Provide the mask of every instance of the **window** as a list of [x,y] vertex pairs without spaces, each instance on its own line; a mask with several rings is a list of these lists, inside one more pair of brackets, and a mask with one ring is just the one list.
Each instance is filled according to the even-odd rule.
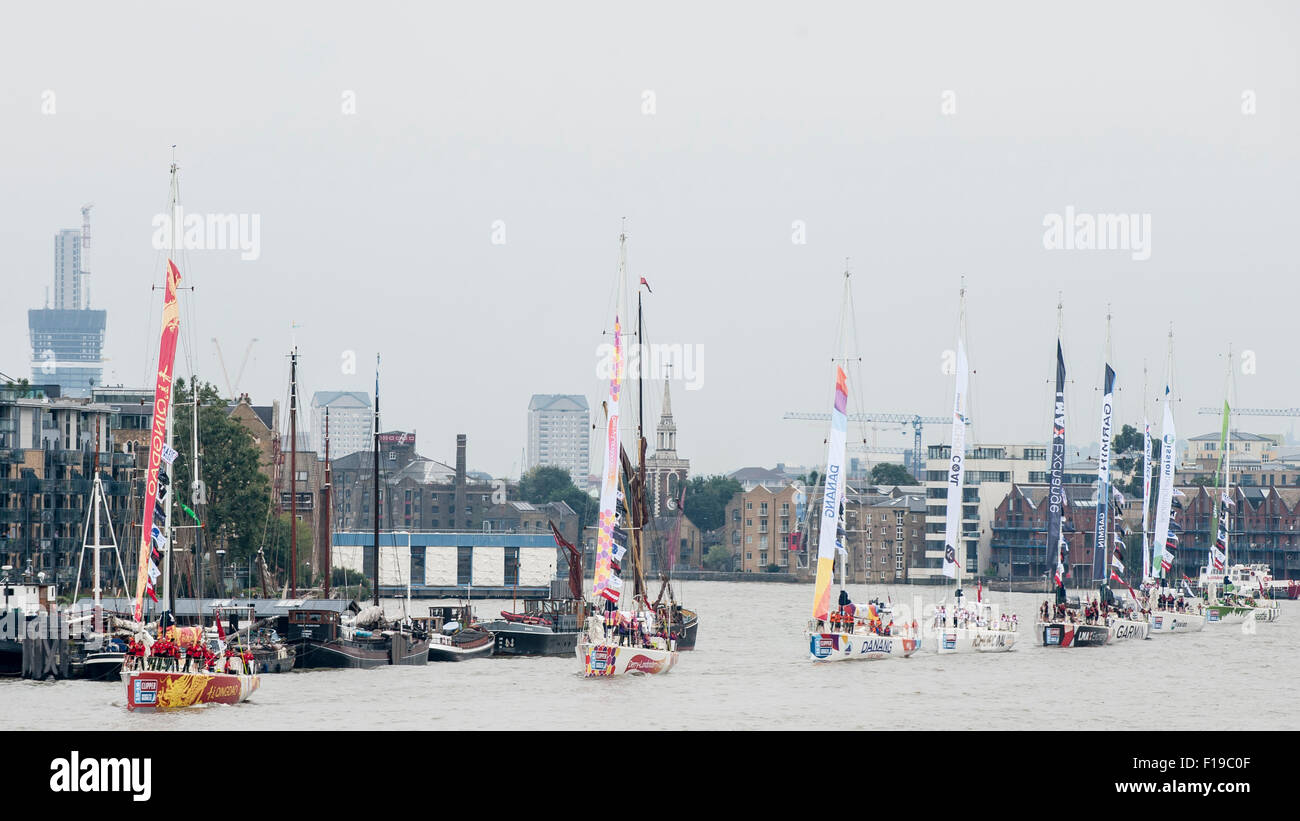
[[896,527],[896,539],[901,540],[904,538],[904,528],[901,524]]
[[457,547],[457,585],[470,585],[472,582],[472,572],[473,548],[466,546]]
[[506,547],[504,551],[505,555],[504,582],[505,586],[513,586],[518,584],[519,570],[519,547]]
[[753,503],[751,502],[746,502],[746,509],[748,510],[752,510],[753,508]]
[[788,516],[790,511],[789,510],[790,506],[789,503],[782,503],[782,507],[781,514],[783,516]]
[[297,471],[295,475],[298,482],[307,482],[307,471],[303,471]]
[[768,512],[768,503],[763,501],[760,505],[760,516],[767,516]]

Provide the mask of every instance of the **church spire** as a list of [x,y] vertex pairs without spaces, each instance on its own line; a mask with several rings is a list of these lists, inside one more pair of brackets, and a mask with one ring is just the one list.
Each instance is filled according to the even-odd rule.
[[657,451],[670,452],[675,452],[675,443],[676,429],[672,414],[669,386],[670,375],[665,375],[661,417],[657,429]]

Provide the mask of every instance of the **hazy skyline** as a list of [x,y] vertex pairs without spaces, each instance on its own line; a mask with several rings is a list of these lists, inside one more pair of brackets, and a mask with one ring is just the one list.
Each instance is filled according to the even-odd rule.
[[[211,338],[218,338],[233,379],[250,338],[258,338],[238,389],[263,404],[287,396],[287,353],[296,334],[305,407],[313,390],[372,390],[374,353],[383,354],[383,427],[417,430],[420,453],[453,460],[456,433],[468,434],[470,468],[517,475],[532,393],[583,393],[596,409],[606,390],[596,371],[614,280],[621,218],[627,217],[629,281],[647,277],[647,341],[699,346],[705,360],[699,390],[672,384],[679,452],[698,474],[779,462],[819,465],[825,425],[782,421],[784,411],[827,411],[844,258],[853,270],[863,377],[850,386],[850,410],[950,414],[953,383],[940,366],[956,340],[958,280],[967,277],[973,443],[1047,439],[1059,293],[1064,294],[1070,448],[1096,440],[1105,312],[1112,305],[1118,424],[1141,422],[1142,363],[1149,363],[1149,398],[1164,384],[1165,334],[1173,321],[1180,438],[1218,429],[1195,409],[1222,404],[1225,348],[1253,353],[1253,374],[1236,365],[1236,405],[1299,407],[1289,321],[1300,287],[1293,244],[1300,177],[1298,11],[1285,3],[1050,6],[663,6],[362,6],[231,4],[212,9],[163,5],[16,7],[0,63],[3,169],[0,371],[18,379],[31,374],[26,310],[41,306],[53,273],[53,238],[91,201],[90,304],[108,311],[105,382],[148,388],[157,341],[163,254],[152,247],[153,217],[165,211],[174,143],[186,213],[257,215],[260,255],[244,261],[236,250],[183,253],[183,336],[201,378],[225,386]],[[1067,213],[1145,215],[1150,251],[1046,249],[1044,220]],[[1242,418],[1233,426],[1262,433],[1289,431],[1291,420]],[[911,429],[881,428],[879,443],[909,448]],[[646,389],[652,430],[661,386]],[[947,441],[948,428],[931,428],[925,443]],[[183,350],[176,371],[188,378],[192,362]]]

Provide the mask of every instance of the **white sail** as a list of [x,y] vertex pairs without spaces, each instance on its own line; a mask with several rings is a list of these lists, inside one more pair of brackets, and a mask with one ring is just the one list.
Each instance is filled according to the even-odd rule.
[[1151,426],[1149,420],[1144,418],[1143,451],[1143,502],[1142,519],[1143,561],[1143,582],[1151,579],[1152,557],[1148,531],[1150,494],[1152,477],[1151,462],[1152,453]]
[[968,386],[968,365],[963,341],[958,340],[956,386],[953,413],[950,464],[948,475],[944,557],[942,571],[947,578],[960,578],[961,566],[957,559],[958,555],[964,555],[961,529],[964,464],[965,425],[966,419],[966,398]]
[[1162,579],[1171,568],[1174,557],[1168,546],[1170,534],[1170,521],[1175,473],[1174,463],[1176,444],[1176,435],[1168,386],[1166,385],[1162,435],[1161,471],[1157,503],[1154,546],[1158,546],[1161,551],[1161,558],[1156,577]]

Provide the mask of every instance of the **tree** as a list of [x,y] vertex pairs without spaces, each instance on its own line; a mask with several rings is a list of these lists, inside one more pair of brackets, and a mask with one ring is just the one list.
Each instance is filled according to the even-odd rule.
[[691,478],[686,487],[685,500],[685,516],[702,531],[716,530],[724,525],[726,506],[736,494],[743,492],[740,483],[733,479],[719,475],[705,477],[697,476]]
[[882,485],[901,485],[908,486],[917,484],[917,480],[912,475],[903,465],[894,463],[878,463],[872,467],[870,478],[871,484]]
[[[223,538],[227,564],[245,560],[261,546],[267,529],[267,516],[271,501],[269,481],[259,468],[260,453],[250,433],[227,413],[227,405],[210,382],[199,386],[199,444],[201,489],[192,485],[194,459],[192,437],[193,416],[189,389],[182,378],[176,382],[173,416],[173,439],[178,455],[174,463],[173,498],[193,510],[202,521],[204,539]],[[309,535],[306,555],[310,555],[310,524],[298,528]],[[188,516],[178,510],[173,516]]]
[[731,570],[733,557],[730,551],[722,544],[716,544],[710,548],[703,560],[704,567],[709,570],[714,571],[727,571]]
[[[1143,433],[1131,425],[1125,424],[1113,438],[1112,451],[1112,467],[1119,476],[1113,479],[1113,485],[1132,496],[1141,498],[1143,491],[1142,463],[1144,444]],[[1158,470],[1162,443],[1158,437],[1152,436],[1152,465],[1153,479]]]
[[599,511],[599,501],[575,486],[567,470],[553,466],[536,466],[522,476],[519,485],[519,496],[524,501],[535,504],[541,504],[563,501],[578,514],[578,532],[580,537],[587,525],[595,522]]

